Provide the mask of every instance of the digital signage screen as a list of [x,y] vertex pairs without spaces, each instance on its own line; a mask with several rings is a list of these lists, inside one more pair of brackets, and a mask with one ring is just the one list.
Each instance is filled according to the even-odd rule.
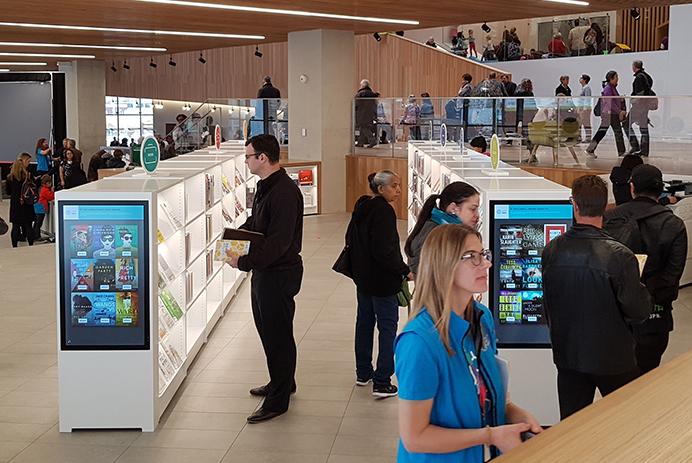
[[132,350],[149,348],[148,259],[148,203],[144,201],[60,201],[59,206],[59,249],[61,317],[61,343],[63,350]]
[[492,276],[490,280],[490,296],[499,347],[529,348],[550,346],[550,336],[543,306],[543,285],[541,256],[544,248],[549,242],[567,231],[572,224],[573,218],[572,205],[567,201],[490,201],[491,221],[490,225],[493,256]]

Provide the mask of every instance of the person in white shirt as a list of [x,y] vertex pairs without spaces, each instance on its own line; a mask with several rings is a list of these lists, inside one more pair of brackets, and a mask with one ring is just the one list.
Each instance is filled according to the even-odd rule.
[[592,98],[592,90],[590,86],[590,76],[583,73],[579,80],[582,87],[580,94],[581,97],[579,103],[579,116],[581,123],[581,125],[584,129],[584,135],[581,140],[591,140],[591,116],[592,108],[595,103]]
[[590,28],[590,25],[587,19],[577,19],[575,22],[575,27],[571,29],[568,36],[567,45],[569,46],[572,56],[582,56],[587,54],[586,51],[587,47],[584,41],[584,37],[586,33]]

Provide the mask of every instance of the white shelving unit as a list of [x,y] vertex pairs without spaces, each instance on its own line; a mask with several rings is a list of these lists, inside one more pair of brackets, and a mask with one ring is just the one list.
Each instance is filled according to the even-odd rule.
[[[139,243],[149,249],[148,275],[149,297],[147,302],[150,325],[150,347],[145,350],[117,350],[79,351],[59,349],[60,431],[67,432],[79,428],[140,428],[144,431],[152,431],[184,379],[189,367],[245,278],[247,274],[212,260],[215,246],[225,227],[237,227],[247,219],[246,190],[249,180],[242,145],[234,144],[212,156],[202,152],[161,162],[156,174],[149,175],[138,169],[59,193],[55,200],[88,204],[93,201],[110,202],[140,200],[149,203],[149,243]],[[64,308],[58,299],[59,318]]]

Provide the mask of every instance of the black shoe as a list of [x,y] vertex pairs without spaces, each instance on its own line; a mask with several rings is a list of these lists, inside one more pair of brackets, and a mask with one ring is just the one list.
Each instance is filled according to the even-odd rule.
[[356,381],[356,385],[359,386],[365,386],[371,382],[373,378],[369,377],[365,377],[357,376]]
[[[249,391],[250,394],[254,396],[265,397],[268,395],[269,391],[269,384],[267,384],[262,386],[254,388]],[[295,384],[291,390],[291,394],[295,394],[297,388]]]
[[641,150],[638,148],[631,148],[630,150],[625,153],[628,155],[639,155],[641,154]]
[[398,388],[391,384],[373,384],[373,390],[372,395],[378,398],[384,398],[396,396],[398,393]]
[[287,411],[278,412],[274,411],[266,410],[262,407],[258,408],[254,413],[247,417],[247,422],[250,424],[254,424],[270,420],[281,415]]

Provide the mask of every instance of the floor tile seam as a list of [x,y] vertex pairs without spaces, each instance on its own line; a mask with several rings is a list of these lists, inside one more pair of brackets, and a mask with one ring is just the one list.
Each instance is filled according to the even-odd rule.
[[[18,457],[29,449],[34,445],[39,443],[37,441],[47,434],[56,424],[59,424],[59,420],[58,422],[50,427],[45,431],[32,440],[30,444],[27,446],[20,452],[11,459],[10,459],[8,463],[12,463],[12,462],[16,461],[17,457]],[[78,445],[72,444],[66,444],[69,445],[73,445],[77,446]],[[115,463],[116,459],[112,462]],[[60,445],[64,445],[62,442]],[[48,445],[50,444],[46,444],[44,445]],[[79,445],[82,446],[84,445]],[[107,446],[102,446],[105,447]]]
[[332,444],[327,460],[331,457],[336,441],[341,434],[341,430],[343,426],[344,419],[346,415],[346,411],[348,410],[348,407],[353,399],[355,391],[355,385],[351,388],[351,393],[349,396],[346,407],[340,421],[336,436]]
[[316,320],[319,316],[324,310],[327,304],[326,301],[327,301],[335,294],[336,290],[336,287],[330,294],[329,296],[325,298],[325,302],[317,313],[308,327],[305,331],[300,340],[296,345],[297,346],[300,344],[310,331],[312,329],[316,322]]

